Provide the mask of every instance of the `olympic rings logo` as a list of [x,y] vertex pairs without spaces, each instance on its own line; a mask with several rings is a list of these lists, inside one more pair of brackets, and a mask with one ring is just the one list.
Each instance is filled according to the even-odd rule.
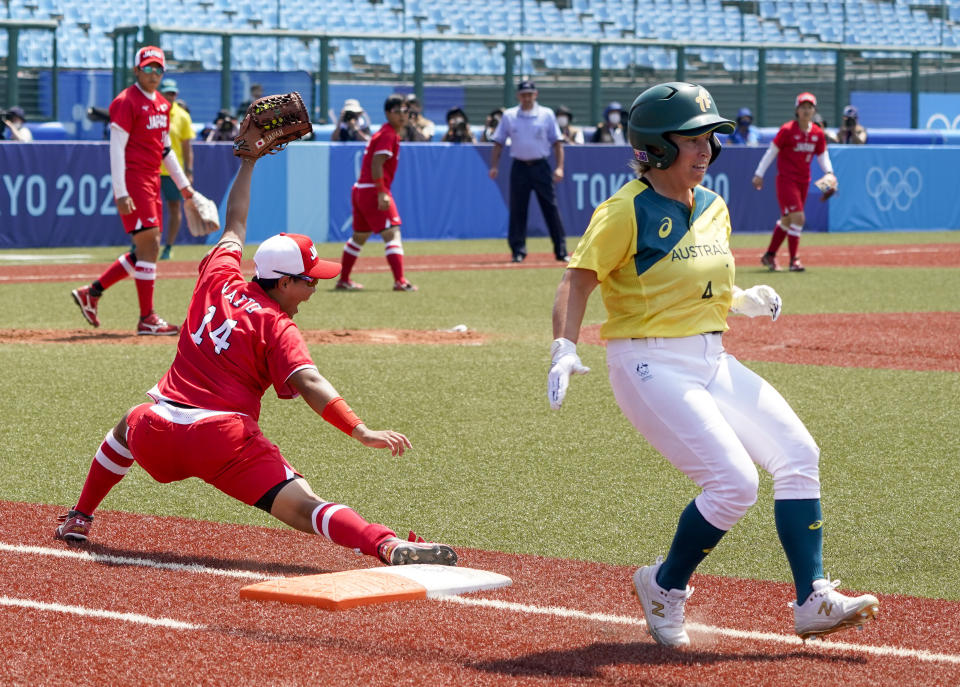
[[911,205],[914,199],[919,195],[922,188],[923,176],[917,168],[911,166],[903,172],[898,167],[890,167],[884,171],[878,167],[871,167],[866,175],[865,186],[867,193],[874,198],[877,208],[881,211],[888,211],[894,206],[901,211],[906,211]]
[[951,121],[947,115],[943,113],[937,113],[930,116],[925,127],[927,129],[936,129],[955,130],[960,129],[960,115],[957,116]]

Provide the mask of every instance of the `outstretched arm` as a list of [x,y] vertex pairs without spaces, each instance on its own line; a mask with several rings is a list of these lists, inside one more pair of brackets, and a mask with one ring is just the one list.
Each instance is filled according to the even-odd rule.
[[393,456],[401,456],[407,448],[411,448],[411,443],[405,435],[391,430],[371,430],[357,417],[331,384],[314,368],[304,368],[294,373],[287,381],[304,399],[316,413],[336,427],[368,447],[375,448],[388,448]]
[[245,240],[247,219],[249,210],[251,181],[256,159],[243,157],[239,170],[228,197],[224,231],[219,243],[235,242],[242,248]]

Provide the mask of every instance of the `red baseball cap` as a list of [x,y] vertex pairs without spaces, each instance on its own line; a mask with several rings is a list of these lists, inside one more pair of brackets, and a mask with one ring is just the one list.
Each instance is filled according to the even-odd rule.
[[257,278],[277,279],[283,276],[306,276],[319,279],[330,279],[339,275],[342,267],[336,262],[319,259],[312,240],[306,235],[281,233],[267,239],[260,244],[254,256]]
[[796,98],[795,107],[799,107],[803,103],[807,102],[811,104],[815,107],[817,107],[817,101],[815,95],[809,92],[804,92],[799,94]]
[[155,46],[144,46],[138,50],[136,57],[136,66],[139,68],[151,63],[156,63],[165,69],[165,58],[163,50],[159,47]]

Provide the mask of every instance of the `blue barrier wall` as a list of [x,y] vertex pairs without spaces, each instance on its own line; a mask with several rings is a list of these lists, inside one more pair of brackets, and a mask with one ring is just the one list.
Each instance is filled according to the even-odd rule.
[[[57,246],[122,245],[127,243],[112,198],[107,143],[52,143],[0,144],[0,248]],[[951,170],[960,148],[941,146],[834,146],[830,152],[840,180],[840,193],[825,204],[819,193],[812,185],[806,206],[807,230],[836,231],[960,228],[960,205],[946,201],[956,191]],[[488,179],[490,145],[406,144],[401,148],[399,168],[393,189],[402,218],[404,237],[413,239],[506,238],[510,157],[501,157],[501,173],[495,182]],[[351,234],[350,189],[358,175],[363,144],[298,143],[276,156],[267,156],[256,167],[247,238],[254,243],[284,229],[306,233],[318,242],[343,241]],[[628,164],[632,157],[628,146],[597,145],[566,147],[565,178],[557,190],[559,207],[568,235],[581,235],[595,207],[632,177]],[[775,170],[768,170],[763,191],[755,191],[750,180],[764,148],[730,148],[712,165],[704,182],[728,202],[735,231],[770,231],[779,214],[774,193]],[[229,143],[195,145],[196,188],[219,203],[222,219],[227,195],[238,164]],[[529,235],[548,235],[536,201],[531,201]],[[179,242],[198,242],[181,230]],[[822,173],[813,163],[813,178]]]

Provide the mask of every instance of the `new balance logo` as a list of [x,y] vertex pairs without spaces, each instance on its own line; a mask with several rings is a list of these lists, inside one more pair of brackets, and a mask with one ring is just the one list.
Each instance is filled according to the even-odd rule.
[[651,613],[661,618],[665,617],[663,613],[664,604],[653,600],[652,604],[652,608]]
[[823,601],[820,606],[818,610],[818,615],[822,614],[828,617],[831,615],[833,604],[827,601]]

